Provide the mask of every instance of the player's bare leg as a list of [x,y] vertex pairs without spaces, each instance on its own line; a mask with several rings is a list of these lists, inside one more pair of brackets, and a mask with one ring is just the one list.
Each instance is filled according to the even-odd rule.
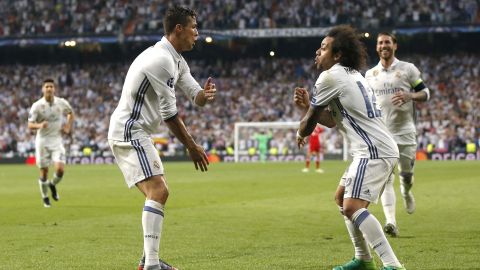
[[306,154],[305,161],[305,168],[302,169],[302,172],[309,172],[310,165],[311,161],[311,153],[309,149]]
[[320,152],[316,152],[315,154],[316,158],[316,172],[319,173],[324,173],[324,170],[320,168],[321,157]]
[[144,235],[144,256],[139,265],[138,269],[143,270],[151,269],[154,270],[174,270],[175,268],[167,264],[159,259],[159,252],[164,213],[164,207],[169,196],[168,187],[164,175],[155,175],[137,183],[138,189],[145,195],[146,199],[142,215],[142,223]]

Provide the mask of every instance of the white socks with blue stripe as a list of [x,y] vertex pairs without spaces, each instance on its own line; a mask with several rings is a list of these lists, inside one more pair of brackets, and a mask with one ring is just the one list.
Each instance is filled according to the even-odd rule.
[[164,205],[155,201],[146,199],[142,215],[142,224],[144,236],[145,265],[159,265],[159,250],[163,220],[164,216]]
[[46,180],[44,181],[41,180],[43,179],[39,179],[39,185],[42,198],[47,198],[48,196],[48,192],[49,184]]
[[352,215],[351,219],[354,224],[363,234],[365,238],[370,245],[375,251],[380,258],[384,266],[389,266],[402,267],[402,266],[395,255],[384,233],[383,234],[382,226],[374,216],[370,214],[366,208],[361,208]]
[[345,216],[343,214],[343,208],[339,207],[342,214],[345,220],[345,223],[349,234],[351,239],[354,246],[355,254],[355,258],[365,261],[369,261],[373,259],[372,258],[370,251],[361,231]]

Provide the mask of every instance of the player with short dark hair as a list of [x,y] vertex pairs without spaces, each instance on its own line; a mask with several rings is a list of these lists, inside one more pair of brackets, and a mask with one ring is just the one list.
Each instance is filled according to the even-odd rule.
[[215,99],[216,89],[210,77],[202,88],[192,76],[187,63],[180,53],[192,50],[198,37],[196,14],[193,10],[187,8],[175,6],[168,9],[165,18],[165,35],[161,40],[138,55],[131,65],[126,76],[119,103],[111,117],[108,137],[109,143],[118,165],[122,172],[129,188],[136,186],[144,195],[146,199],[142,215],[142,222],[144,237],[144,252],[138,269],[151,270],[176,269],[159,259],[159,250],[164,213],[164,209],[169,193],[162,162],[157,151],[151,140],[151,134],[155,133],[161,124],[165,124],[186,148],[197,170],[206,171],[209,163],[204,149],[196,143],[186,128],[178,112],[176,104],[176,91],[181,90],[195,105],[202,106]]
[[[407,213],[412,214],[415,210],[415,202],[413,194],[411,190],[414,180],[414,167],[417,146],[415,120],[415,107],[414,102],[423,102],[429,100],[430,92],[421,79],[421,73],[414,64],[398,60],[395,56],[397,48],[397,38],[391,33],[383,32],[378,34],[377,41],[376,50],[380,59],[379,63],[374,67],[367,71],[365,77],[370,85],[373,89],[377,100],[382,110],[382,116],[386,125],[396,142],[400,152],[399,168],[399,173],[401,192],[404,203]],[[395,238],[399,234],[395,214],[396,195],[393,188],[395,175],[391,174],[381,198],[384,212],[386,217],[386,223],[384,227],[384,231]]]
[[344,219],[355,249],[355,254],[353,260],[341,266],[337,266],[333,270],[372,270],[376,268],[367,243],[372,247],[382,261],[384,270],[405,269],[399,262],[386,237],[379,222],[367,209],[371,202],[376,203],[383,189],[388,178],[398,161],[398,150],[394,141],[380,117],[380,112],[377,106],[373,92],[362,75],[358,71],[365,62],[366,54],[365,48],[354,29],[348,26],[339,26],[332,29],[323,40],[320,47],[316,52],[315,62],[318,69],[323,70],[316,83],[309,106],[308,101],[309,95],[305,88],[295,88],[294,102],[304,113],[297,135],[297,143],[300,148],[305,144],[305,137],[311,134],[318,123],[331,127],[336,126],[347,135],[347,139],[350,143],[353,160],[342,177],[336,192],[335,198]]
[[[44,207],[50,207],[51,203],[48,194],[49,188],[52,197],[55,201],[59,201],[59,196],[56,186],[62,180],[64,173],[64,168],[66,161],[66,153],[63,145],[62,134],[71,134],[74,117],[72,108],[68,101],[63,98],[55,96],[55,85],[53,79],[48,78],[43,81],[42,88],[43,97],[34,103],[30,109],[28,121],[28,128],[36,131],[35,150],[36,163],[40,170],[39,185]],[[51,181],[47,181],[49,168],[53,161],[55,172]],[[64,124],[64,117],[66,114],[66,121]]]

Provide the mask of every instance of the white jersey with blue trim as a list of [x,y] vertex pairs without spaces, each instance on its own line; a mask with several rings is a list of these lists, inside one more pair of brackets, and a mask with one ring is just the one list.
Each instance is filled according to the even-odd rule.
[[[422,82],[420,71],[411,63],[400,61],[395,58],[391,66],[386,70],[380,63],[366,72],[365,77],[367,81],[374,91],[378,102],[382,110],[383,118],[388,129],[394,136],[402,135],[411,133],[416,134],[415,121],[415,111],[414,102],[410,101],[400,106],[394,105],[391,100],[396,93],[402,91],[406,92],[415,91],[420,91],[426,88]],[[412,144],[416,143],[415,136],[412,136],[413,140]]]
[[56,145],[62,143],[62,126],[64,119],[64,115],[69,113],[73,113],[72,107],[66,99],[54,96],[52,103],[49,103],[44,97],[36,101],[32,106],[29,113],[28,121],[34,123],[40,123],[44,121],[48,121],[48,127],[39,129],[36,132],[36,142],[45,145]]
[[335,64],[332,68],[321,73],[315,84],[315,88],[311,102],[311,106],[325,106],[329,105],[338,128],[344,132],[350,145],[351,153],[353,157],[375,159],[393,157],[398,158],[399,154],[397,145],[381,119],[381,112],[376,103],[375,97],[372,90],[368,85],[364,77],[357,71],[353,69],[345,67],[339,64]]
[[196,80],[192,77],[188,65],[182,56],[178,53],[167,39],[164,36],[161,41],[143,51],[133,62],[129,69],[124,83],[120,100],[110,119],[110,123],[108,135],[108,139],[127,142],[133,140],[148,137],[158,131],[162,121],[174,117],[177,113],[176,98],[175,93],[177,89],[181,89],[194,104],[195,97],[202,89]]

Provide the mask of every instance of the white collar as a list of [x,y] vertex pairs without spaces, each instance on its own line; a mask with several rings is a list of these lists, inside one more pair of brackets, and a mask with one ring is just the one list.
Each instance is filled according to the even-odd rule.
[[157,42],[157,44],[155,45],[163,46],[170,52],[176,61],[180,60],[182,58],[181,54],[178,53],[173,46],[169,40],[164,36],[163,36],[161,40],[162,41]]
[[383,71],[387,71],[391,69],[400,62],[395,56],[394,59],[391,65],[389,66],[391,67],[385,68],[382,64],[380,60],[378,64],[378,65],[381,70]]

